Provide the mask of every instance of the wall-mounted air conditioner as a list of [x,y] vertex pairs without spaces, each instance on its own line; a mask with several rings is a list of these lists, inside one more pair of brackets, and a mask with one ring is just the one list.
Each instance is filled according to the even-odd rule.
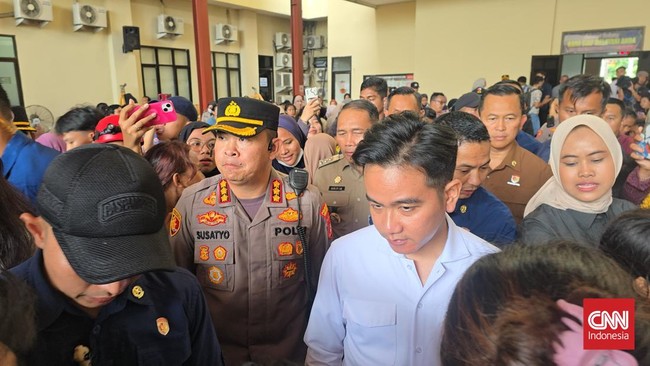
[[292,55],[289,53],[277,53],[275,57],[275,63],[276,67],[281,68],[291,68],[292,66]]
[[278,33],[275,33],[274,43],[276,50],[287,49],[291,48],[291,38],[289,34],[281,32],[276,32]]
[[303,39],[303,48],[309,50],[311,50],[322,49],[324,43],[323,36],[317,36],[314,35],[310,36],[304,36]]
[[42,27],[44,26],[53,20],[52,2],[49,0],[14,0],[14,16],[16,25],[29,24],[37,24]]
[[87,4],[73,3],[72,11],[73,15],[73,28],[75,32],[84,29],[89,29],[95,32],[101,31],[107,27],[107,13],[106,8],[89,5]]
[[238,40],[238,28],[232,25],[228,24],[222,24],[220,23],[215,25],[215,43],[218,44],[226,43],[230,42],[234,42]]
[[171,16],[164,14],[160,14],[157,19],[157,38],[162,38],[177,37],[184,34],[184,22],[183,18]]

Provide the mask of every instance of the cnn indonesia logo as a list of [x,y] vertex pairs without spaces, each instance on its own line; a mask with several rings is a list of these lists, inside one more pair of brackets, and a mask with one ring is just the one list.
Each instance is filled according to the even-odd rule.
[[609,299],[599,298],[597,299],[584,299],[583,304],[584,313],[583,318],[583,328],[584,348],[590,350],[606,349],[607,350],[634,350],[634,299]]

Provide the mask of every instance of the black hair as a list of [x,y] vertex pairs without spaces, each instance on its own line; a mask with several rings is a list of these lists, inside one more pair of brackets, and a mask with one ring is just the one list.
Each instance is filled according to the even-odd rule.
[[346,97],[350,97],[351,99],[351,94],[349,93],[345,93],[344,95],[344,99]]
[[611,89],[608,83],[601,77],[583,74],[579,74],[568,79],[566,83],[562,84],[559,89],[559,96],[558,100],[561,105],[567,91],[571,90],[571,102],[575,102],[576,100],[584,98],[594,93],[598,93],[602,96],[601,101],[601,111],[604,110],[608,99],[611,93]]
[[344,105],[340,110],[339,115],[345,110],[350,109],[365,111],[368,115],[372,124],[376,123],[379,119],[379,114],[375,105],[367,100],[363,99],[356,99],[358,100],[353,100]]
[[618,66],[620,67],[616,68],[616,72],[617,71],[621,69],[626,70],[626,67],[624,66]]
[[535,75],[531,80],[531,85],[534,85],[540,82],[543,82],[544,80],[544,78],[539,76],[540,75]]
[[635,350],[629,352],[642,364],[648,365],[650,361],[650,312],[648,303],[634,292],[631,276],[614,261],[596,249],[568,242],[557,242],[544,245],[511,245],[499,253],[493,253],[482,257],[470,266],[456,286],[448,306],[441,345],[442,365],[552,365],[556,344],[561,333],[568,329],[562,320],[569,315],[555,303],[561,299],[576,305],[582,305],[584,298],[635,298]]
[[523,90],[521,85],[516,81],[515,80],[505,79],[506,80],[502,80],[494,84],[493,86],[498,85],[508,85],[513,87],[519,91],[521,93],[523,93]]
[[109,114],[108,111],[108,104],[103,102],[101,102],[96,105],[96,109],[97,109],[105,116]]
[[11,104],[11,103],[9,99],[8,94],[5,90],[1,83],[0,84],[0,102],[5,102],[9,107]]
[[612,258],[631,274],[636,277],[642,277],[647,279],[650,274],[650,243],[647,241],[650,236],[650,210],[638,209],[637,210],[629,211],[622,214],[614,220],[610,222],[600,241],[600,249]]
[[412,112],[406,111],[386,117],[382,122],[373,125],[365,134],[364,138],[357,147],[352,157],[355,164],[363,168],[367,165],[378,165],[383,167],[396,166],[410,166],[422,171],[426,177],[428,186],[442,190],[453,177],[457,153],[457,145],[455,133],[448,126],[441,126],[420,121],[419,116]]
[[[17,355],[19,362],[23,357],[20,355],[27,355],[35,341],[37,333],[36,322],[36,297],[33,290],[29,286],[9,272],[4,272],[0,271],[0,345],[4,344]],[[0,360],[4,356],[0,354]]]
[[499,96],[508,96],[513,95],[518,96],[519,100],[519,104],[521,109],[522,115],[525,110],[525,102],[524,97],[520,90],[509,83],[500,82],[483,91],[480,101],[478,109],[480,114],[483,108],[485,99],[490,95]]
[[439,117],[434,123],[450,127],[457,135],[459,145],[466,142],[473,143],[488,142],[491,140],[487,129],[480,119],[473,115],[472,114],[460,111],[453,111]]
[[422,108],[420,100],[419,95],[413,88],[409,87],[400,87],[393,90],[388,96],[386,106],[387,110],[390,105],[391,99],[396,95],[413,95],[414,98],[418,109]]
[[[520,76],[517,80],[517,82],[521,83],[525,83],[527,82],[527,78],[524,76]],[[531,80],[531,84],[533,83]],[[535,78],[531,79],[534,80],[534,79]]]
[[445,96],[444,93],[440,92],[433,92],[430,97],[430,100],[432,100],[439,96],[443,96],[443,97]]
[[613,104],[619,106],[619,107],[621,111],[621,115],[625,116],[624,115],[624,112],[626,108],[625,103],[621,100],[617,98],[608,98],[606,105],[607,104]]
[[421,93],[420,95],[420,99],[419,97],[420,101],[423,97],[427,99],[428,101],[428,95],[425,93]]
[[636,122],[637,116],[636,111],[630,107],[626,107],[623,112],[623,118],[632,117],[635,119]]
[[11,109],[13,113],[14,117],[14,121],[25,122],[25,121],[29,122],[29,121],[25,108],[21,106],[12,106]]
[[388,86],[386,80],[382,78],[378,77],[369,77],[362,82],[360,89],[360,91],[370,88],[377,92],[381,98],[385,98],[388,94]]
[[121,105],[117,104],[112,104],[107,107],[107,115],[111,115],[114,114],[115,110],[122,107]]
[[10,107],[10,105],[3,100],[0,99],[0,118],[5,120],[7,123],[11,123],[13,120],[13,113]]
[[57,134],[61,134],[73,131],[94,131],[97,124],[104,116],[98,109],[88,106],[83,107],[77,107],[70,110],[60,117],[58,119],[55,125],[55,130]]

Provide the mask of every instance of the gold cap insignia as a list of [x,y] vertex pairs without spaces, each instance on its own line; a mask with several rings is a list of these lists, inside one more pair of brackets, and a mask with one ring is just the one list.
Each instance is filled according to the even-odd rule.
[[141,299],[144,295],[144,291],[141,286],[135,286],[132,288],[132,292],[133,296],[139,299]]
[[467,210],[467,206],[465,205],[461,205],[460,208],[460,212],[464,214],[464,212],[465,214]]
[[236,117],[240,115],[241,111],[241,109],[235,101],[231,101],[229,105],[226,108],[224,112],[225,116],[227,116]]

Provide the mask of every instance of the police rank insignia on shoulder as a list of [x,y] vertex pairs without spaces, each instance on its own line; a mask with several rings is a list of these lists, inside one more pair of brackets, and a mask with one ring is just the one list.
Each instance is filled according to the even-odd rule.
[[334,155],[328,158],[320,160],[318,164],[318,166],[319,168],[330,164],[338,161],[342,159],[343,157],[342,153],[337,155]]
[[229,203],[231,200],[229,187],[227,182],[225,179],[221,179],[218,184],[219,194],[219,203]]
[[272,181],[271,188],[270,199],[272,203],[282,203],[282,182],[278,179],[273,179]]
[[179,231],[181,226],[181,218],[182,218],[180,213],[175,207],[172,212],[169,227],[169,233],[171,237],[175,236]]

